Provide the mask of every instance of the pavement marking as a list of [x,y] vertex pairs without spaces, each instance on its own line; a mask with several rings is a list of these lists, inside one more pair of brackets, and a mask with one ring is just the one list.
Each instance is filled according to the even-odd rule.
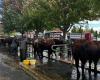
[[42,74],[33,69],[30,68],[30,66],[22,65],[21,64],[21,68],[32,77],[33,77],[37,80],[53,80],[51,79],[45,75]]

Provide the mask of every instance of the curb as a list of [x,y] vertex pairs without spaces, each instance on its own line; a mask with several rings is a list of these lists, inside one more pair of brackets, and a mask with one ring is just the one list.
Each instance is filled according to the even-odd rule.
[[24,71],[33,78],[35,78],[37,80],[53,80],[51,79],[45,75],[35,70],[35,68],[31,69],[30,66],[24,65],[19,65],[22,70]]
[[37,80],[39,79],[28,69],[28,67],[20,65],[18,66],[26,73],[33,78],[35,78]]
[[[30,66],[32,65],[28,65],[22,64],[23,65],[19,65],[22,70],[26,73],[33,78],[35,78],[37,80],[59,80],[57,79],[53,79],[43,73],[41,73],[38,69],[38,68],[32,67],[36,65]],[[65,63],[72,64],[72,62],[68,62],[61,60],[59,60],[60,62]],[[61,80],[63,80],[62,77]],[[59,76],[59,78],[60,78],[60,77]]]
[[13,61],[10,63],[9,61],[4,63],[9,64],[12,64],[10,65],[15,67],[15,68],[23,70],[23,71],[31,77],[36,80],[53,80],[51,79],[45,75],[41,73],[35,68],[34,67],[32,68],[33,67],[29,65],[19,64],[20,63],[15,61],[15,63],[13,59],[10,59]]

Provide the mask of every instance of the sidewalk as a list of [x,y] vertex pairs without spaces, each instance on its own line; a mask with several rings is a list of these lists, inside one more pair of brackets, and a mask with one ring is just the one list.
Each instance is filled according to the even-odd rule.
[[59,61],[55,61],[51,60],[51,61],[47,63],[41,64],[37,61],[36,65],[35,63],[35,68],[33,64],[33,67],[32,65],[28,66],[30,65],[25,65],[23,64],[19,66],[27,73],[31,76],[36,78],[36,80],[59,80],[57,79],[62,80],[71,80],[71,76],[73,68],[73,65],[65,63],[66,62]]
[[7,55],[8,55],[8,56],[10,60],[6,60],[8,61],[4,63],[8,64],[12,66],[16,66],[14,67],[19,68],[23,70],[29,75],[37,80],[72,80],[70,79],[71,77],[72,72],[73,68],[73,65],[66,63],[62,61],[52,60],[51,61],[47,63],[48,62],[46,62],[42,64],[38,62],[40,61],[37,61],[36,65],[35,63],[35,68],[34,65],[23,65],[25,64],[20,65],[18,61],[15,60],[10,56],[9,55],[6,50],[6,49],[3,50],[2,48],[2,52]]

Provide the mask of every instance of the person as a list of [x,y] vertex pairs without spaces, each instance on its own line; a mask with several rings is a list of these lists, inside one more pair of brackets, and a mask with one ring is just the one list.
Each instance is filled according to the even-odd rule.
[[27,58],[27,37],[26,39],[25,37],[21,39],[20,44],[20,60],[21,62]]
[[18,50],[17,52],[18,48],[17,43],[15,39],[13,39],[11,45],[11,51],[13,56],[16,57],[17,57],[17,54]]

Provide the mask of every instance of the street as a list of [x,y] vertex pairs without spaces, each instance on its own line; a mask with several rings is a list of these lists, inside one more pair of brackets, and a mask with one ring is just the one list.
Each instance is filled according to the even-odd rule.
[[[60,73],[60,74],[63,74],[63,77],[64,79],[63,80],[65,80],[66,78],[68,78],[68,80],[100,80],[100,73],[97,73],[97,75],[95,77],[94,72],[91,72],[91,74],[89,75],[88,70],[87,69],[85,69],[85,73],[84,76],[82,76],[82,71],[80,67],[79,70],[80,71],[81,75],[77,77],[77,71],[76,71],[76,68],[74,66],[71,68],[71,67],[67,68],[68,66],[71,66],[69,64],[68,65],[66,64],[67,66],[63,65],[62,67],[60,65],[62,64],[59,65],[57,64],[58,62],[55,61],[55,62],[52,62],[52,65],[50,63],[48,69],[50,68],[50,70],[49,70],[50,72],[47,72],[47,69],[42,67],[42,70],[44,69],[44,71],[43,72],[46,71],[46,74],[45,75],[48,73],[52,72],[52,70],[54,70],[53,73],[54,73],[54,71],[56,71],[56,69],[59,69],[59,71],[57,70],[57,72],[55,72],[59,74]],[[98,66],[97,69],[98,71],[100,71],[100,61],[98,62],[98,65],[97,65]],[[68,63],[69,62],[70,63],[70,61],[68,61],[68,59],[66,57],[65,60],[63,60],[65,63]],[[87,62],[87,64],[84,66],[87,68],[89,67],[89,63]],[[72,73],[69,75],[66,72],[68,72],[68,70],[71,70],[72,69],[72,72],[69,71],[69,73]],[[46,58],[44,58],[44,64],[46,64],[46,62],[47,61]],[[46,52],[44,52],[44,56],[47,56],[47,53]],[[94,69],[94,67],[92,63],[92,69]],[[57,57],[57,60],[59,60],[59,56]],[[63,74],[65,71],[66,75]],[[55,56],[52,57],[55,59]],[[80,66],[81,66],[81,63],[80,63]],[[56,68],[54,67],[56,65]],[[51,70],[51,67],[53,67]],[[60,66],[60,68],[58,68]],[[63,73],[61,71],[63,71]],[[54,76],[54,74],[52,76]],[[55,63],[55,62],[57,62]],[[53,65],[54,64],[54,66]],[[64,67],[66,67],[64,68]],[[55,68],[53,69],[53,68]],[[48,65],[48,64],[47,65]]]
[[[77,75],[76,68],[70,64],[66,64],[66,62],[64,63],[58,61],[60,60],[54,61],[56,60],[51,61],[53,62],[47,63],[47,58],[44,57],[43,62],[43,64],[38,66],[37,65],[38,71],[39,72],[41,72],[37,75],[40,75],[42,72],[42,74],[51,78],[55,78],[56,76],[57,80],[59,77],[59,80],[66,80],[64,79],[73,80],[89,80],[87,79],[92,80],[98,80],[100,79],[100,75],[98,72],[97,76],[94,76],[94,75],[93,71],[89,77],[88,72],[88,70],[85,70],[85,74],[83,78],[81,73],[80,78],[79,76],[78,78]],[[0,49],[0,80],[36,80],[35,78],[33,79],[34,76],[32,77],[27,74],[20,68],[18,67],[20,66],[16,65],[16,61],[15,63],[11,56],[6,55],[8,54],[6,50],[5,52],[5,48],[4,50],[2,49]],[[48,53],[44,52],[44,56],[47,56],[47,54]],[[98,71],[100,67],[99,67],[100,65],[98,65]],[[55,56],[52,57],[55,58]],[[59,59],[59,58],[60,57],[56,58]],[[67,60],[66,58],[65,60]],[[80,71],[81,72],[81,68]]]
[[8,58],[10,57],[8,57],[4,54],[1,53],[1,50],[0,53],[0,80],[34,80],[36,79],[31,79],[33,78],[28,75],[22,70],[15,65],[14,66],[14,62],[10,59]]

